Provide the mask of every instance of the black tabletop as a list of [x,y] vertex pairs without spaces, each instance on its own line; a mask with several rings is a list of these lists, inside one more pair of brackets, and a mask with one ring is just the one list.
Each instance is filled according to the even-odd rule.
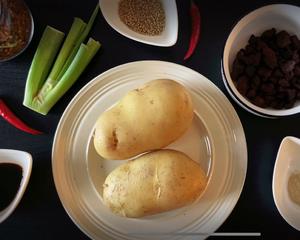
[[[87,83],[96,76],[104,71],[121,64],[141,60],[160,60],[173,62],[184,65],[199,72],[208,78],[224,92],[231,102],[239,115],[245,131],[248,149],[248,169],[244,188],[240,198],[232,213],[217,232],[261,232],[263,239],[273,239],[276,235],[277,239],[300,239],[300,233],[288,225],[280,215],[273,200],[272,189],[272,177],[274,164],[278,148],[281,141],[285,136],[293,136],[300,137],[299,115],[274,120],[261,118],[250,114],[234,103],[227,93],[222,81],[220,69],[220,60],[226,38],[234,24],[245,14],[261,6],[272,3],[280,3],[265,0],[231,1],[218,1],[214,0],[196,1],[201,10],[202,25],[200,42],[193,57],[184,63],[183,58],[188,46],[190,32],[189,5],[190,1],[177,0],[179,15],[179,31],[178,40],[175,46],[168,48],[155,47],[139,43],[124,37],[112,29],[106,22],[101,14],[98,15],[90,35],[102,43],[102,49],[96,56],[86,70],[74,85],[56,105],[47,116],[42,116],[22,106],[26,76],[39,40],[46,25],[50,25],[65,32],[67,32],[75,16],[88,19],[96,4],[96,0],[87,1],[55,0],[26,0],[33,14],[35,25],[34,37],[28,49],[16,59],[0,64],[0,95],[18,115],[32,126],[47,133],[40,136],[33,136],[22,132],[7,124],[4,120],[0,118],[0,148],[18,149],[30,152],[33,157],[33,166],[31,178],[27,189],[20,203],[12,215],[0,225],[0,239],[89,239],[76,226],[68,216],[59,200],[54,184],[51,166],[51,151],[54,134],[59,120],[65,108],[76,93]],[[300,6],[299,0],[283,2]],[[217,239],[221,237],[210,237]]]

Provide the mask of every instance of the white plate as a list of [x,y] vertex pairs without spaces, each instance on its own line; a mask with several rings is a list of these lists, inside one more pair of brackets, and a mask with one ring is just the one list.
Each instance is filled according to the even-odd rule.
[[118,12],[118,5],[120,0],[99,0],[100,9],[105,19],[110,26],[118,32],[124,36],[136,41],[152,45],[164,47],[168,47],[172,46],[177,42],[178,32],[178,18],[176,0],[162,0],[162,4],[165,12],[165,26],[164,30],[160,35],[154,36],[143,35],[132,30],[126,25],[121,21]]
[[[234,207],[240,195],[245,179],[247,164],[247,151],[245,138],[242,126],[236,113],[230,103],[218,88],[207,79],[198,73],[185,67],[171,63],[156,61],[141,61],[118,66],[98,76],[83,88],[74,98],[65,111],[58,126],[55,137],[52,154],[52,164],[55,183],[59,196],[66,211],[80,229],[93,239],[153,239],[152,235],[134,236],[129,233],[151,234],[162,234],[158,239],[182,239],[182,236],[166,235],[170,233],[213,233],[226,219]],[[96,155],[93,146],[89,144],[92,135],[95,122],[99,115],[114,104],[127,92],[151,80],[160,78],[167,78],[175,80],[186,86],[190,92],[195,106],[195,119],[192,126],[184,136],[169,147],[182,150],[202,165],[210,179],[207,189],[201,198],[196,203],[180,209],[139,219],[130,219],[117,216],[110,212],[103,204],[101,198],[101,185],[106,175],[121,162],[105,161]],[[205,236],[194,236],[190,239],[203,239]]]

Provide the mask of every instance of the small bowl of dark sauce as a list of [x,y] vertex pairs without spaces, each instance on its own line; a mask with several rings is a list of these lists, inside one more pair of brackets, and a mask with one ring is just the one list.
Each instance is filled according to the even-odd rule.
[[15,209],[19,203],[23,195],[28,184],[31,173],[32,165],[32,158],[30,154],[26,152],[16,150],[4,149],[0,149],[0,191],[1,195],[0,200],[0,223],[7,219]]

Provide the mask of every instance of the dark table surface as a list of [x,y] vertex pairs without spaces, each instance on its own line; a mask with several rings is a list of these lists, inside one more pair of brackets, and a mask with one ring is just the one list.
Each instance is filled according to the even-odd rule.
[[[190,32],[189,21],[189,1],[178,0],[179,22],[179,30],[178,41],[175,46],[168,48],[160,48],[142,44],[123,37],[112,29],[105,21],[100,13],[96,19],[91,36],[101,42],[103,46],[101,50],[72,88],[57,104],[47,116],[42,116],[31,111],[22,106],[25,82],[29,67],[39,40],[44,29],[47,24],[67,32],[75,16],[87,19],[98,1],[44,0],[26,0],[35,20],[35,31],[33,39],[29,47],[25,52],[15,59],[5,63],[0,63],[0,94],[19,116],[36,128],[46,132],[41,136],[32,136],[16,129],[7,124],[4,120],[0,118],[0,148],[7,148],[23,150],[31,153],[33,157],[33,168],[31,178],[27,189],[18,207],[10,217],[0,225],[0,239],[89,239],[73,223],[64,210],[56,192],[52,175],[51,162],[51,151],[54,134],[59,120],[64,110],[74,95],[87,83],[93,78],[104,71],[123,63],[140,60],[162,60],[182,64],[199,72],[208,78],[222,90],[232,103],[238,114],[244,127],[248,149],[248,169],[245,185],[239,201],[230,216],[218,230],[220,232],[262,232],[262,239],[292,239],[300,239],[300,233],[288,225],[280,215],[274,203],[272,193],[272,177],[274,163],[279,145],[282,139],[289,135],[300,137],[299,115],[273,120],[260,118],[249,113],[242,109],[232,101],[228,95],[222,82],[220,70],[220,59],[226,38],[230,30],[237,20],[250,11],[267,4],[276,2],[259,0],[235,1],[219,1],[213,0],[197,1],[201,9],[202,21],[201,39],[198,47],[193,57],[187,63],[182,60],[188,45]],[[283,2],[300,6],[299,0]]]

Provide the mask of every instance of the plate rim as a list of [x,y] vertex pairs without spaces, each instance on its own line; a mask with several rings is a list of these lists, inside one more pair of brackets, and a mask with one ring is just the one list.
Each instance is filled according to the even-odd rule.
[[[73,106],[80,97],[84,91],[88,90],[95,82],[99,81],[98,78],[102,78],[116,71],[129,67],[133,65],[144,64],[158,64],[166,66],[172,66],[178,68],[184,69],[203,78],[207,80],[207,84],[214,88],[217,93],[227,100],[227,104],[229,108],[231,108],[232,112],[235,116],[237,122],[240,128],[241,137],[243,138],[244,155],[244,171],[242,174],[242,181],[240,182],[240,186],[238,190],[236,190],[236,199],[234,199],[231,209],[227,211],[224,218],[218,226],[213,228],[213,232],[217,230],[228,218],[232,212],[240,198],[242,192],[244,187],[247,175],[248,161],[248,156],[247,143],[243,126],[237,113],[233,106],[229,100],[225,95],[214,83],[204,76],[198,72],[192,69],[182,65],[176,63],[164,61],[156,60],[144,60],[140,61],[135,61],[122,64],[109,69],[101,73],[96,76],[82,87],[76,94],[69,103],[62,114],[56,129],[53,141],[51,156],[52,173],[57,194],[64,209],[73,222],[84,234],[92,239],[100,237],[95,235],[84,228],[76,217],[73,210],[66,206],[62,198],[58,185],[59,185],[58,180],[58,173],[55,173],[55,158],[54,160],[56,142],[57,142],[62,128],[61,127],[64,121],[64,119],[71,111]],[[104,235],[108,236],[105,232],[101,231]]]

